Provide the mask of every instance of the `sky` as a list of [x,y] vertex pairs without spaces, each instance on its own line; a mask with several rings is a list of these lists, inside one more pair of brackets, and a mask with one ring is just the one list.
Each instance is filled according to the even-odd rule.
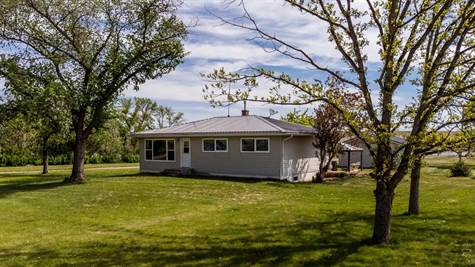
[[[187,121],[195,120],[213,116],[227,116],[227,108],[212,108],[203,98],[202,90],[206,82],[201,78],[200,73],[210,73],[215,69],[223,67],[228,71],[235,71],[250,66],[261,66],[285,72],[301,78],[311,80],[324,78],[321,73],[303,66],[277,53],[268,53],[256,43],[251,32],[222,23],[215,15],[228,19],[238,19],[242,14],[242,9],[236,1],[224,0],[186,0],[178,13],[185,23],[196,26],[190,28],[188,37],[185,43],[185,48],[189,53],[184,62],[176,71],[158,80],[152,80],[141,86],[139,91],[126,90],[125,96],[149,97],[155,100],[160,104],[171,106],[174,110],[183,112]],[[345,70],[345,66],[341,64],[341,57],[328,39],[325,24],[320,24],[312,17],[300,14],[297,10],[274,0],[246,0],[244,6],[262,29],[308,51],[323,65],[340,70]],[[369,31],[368,36],[370,44],[367,48],[369,72],[375,76],[378,68],[378,49],[375,45],[377,36],[376,31]],[[248,106],[251,114],[268,116],[271,108],[280,112],[275,117],[280,117],[295,108],[265,104],[249,103]],[[402,87],[394,99],[398,104],[403,105],[409,103],[414,93],[414,89],[407,85]],[[231,115],[239,115],[243,106],[242,102],[231,105],[230,111]],[[263,86],[259,90],[264,93],[268,88]]]
[[[254,33],[222,23],[215,15],[231,20],[239,18],[242,14],[242,7],[238,6],[239,1],[225,0],[184,0],[183,6],[179,10],[179,15],[186,24],[194,26],[189,28],[189,34],[184,44],[186,49],[189,53],[182,64],[173,72],[159,79],[149,81],[142,85],[138,91],[131,89],[126,89],[122,97],[145,97],[153,99],[160,104],[172,107],[176,111],[183,112],[186,122],[214,116],[227,116],[228,108],[212,108],[203,98],[202,89],[206,83],[199,73],[209,73],[216,69],[223,67],[228,71],[234,71],[251,66],[264,67],[285,72],[299,78],[308,80],[325,79],[322,74],[277,53],[268,53],[252,39]],[[245,7],[260,27],[267,32],[275,35],[309,52],[313,58],[323,65],[341,71],[345,71],[345,67],[341,62],[341,57],[328,39],[325,25],[311,17],[300,13],[296,9],[275,0],[244,0]],[[379,64],[378,59],[378,49],[375,45],[377,36],[375,31],[369,31],[367,36],[371,44],[364,50],[368,56],[368,73],[376,77]],[[288,106],[284,107],[265,104],[247,103],[251,114],[268,116],[271,108],[280,112],[273,117],[280,117],[295,108]],[[409,103],[414,93],[414,89],[409,85],[404,85],[394,98],[397,104],[403,105]],[[230,115],[239,115],[243,106],[242,102],[231,105]],[[264,94],[267,90],[265,84],[258,89],[258,94]],[[363,4],[365,1],[355,1],[356,4]]]

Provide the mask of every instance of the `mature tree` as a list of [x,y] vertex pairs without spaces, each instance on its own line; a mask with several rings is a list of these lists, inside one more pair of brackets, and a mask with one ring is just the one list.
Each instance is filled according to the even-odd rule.
[[284,116],[281,116],[281,120],[284,120],[290,122],[313,127],[314,123],[314,114],[309,114],[309,110],[307,109],[300,111],[296,109],[294,109],[294,110],[288,113]]
[[[150,99],[144,98],[120,98],[118,106],[118,116],[120,131],[120,133],[123,138],[123,145],[126,150],[130,142],[129,133],[134,132],[148,130],[153,129],[155,124],[155,119],[154,115],[158,109],[158,104]],[[132,144],[134,148],[136,144]]]
[[173,111],[171,107],[161,106],[160,105],[155,113],[158,128],[164,128],[173,126],[181,124],[184,120],[183,116],[184,114],[180,112],[177,112]]
[[24,118],[24,116],[19,115],[14,115],[2,121],[0,125],[0,156],[4,159],[1,161],[5,161],[7,157],[11,158],[17,158],[18,162],[11,162],[15,165],[20,164],[23,160],[28,159],[32,156],[37,149],[37,143],[36,132]]
[[168,127],[180,124],[183,122],[183,113],[174,111],[172,108],[160,105],[151,99],[147,98],[120,98],[118,106],[118,121],[120,129],[120,133],[123,138],[123,144],[126,149],[131,145],[135,150],[136,144],[134,139],[130,140],[128,135],[132,132],[136,132],[154,129],[155,128],[161,128]]
[[[420,211],[419,199],[421,170],[422,162],[425,156],[447,151],[458,151],[462,155],[469,152],[475,141],[475,117],[473,111],[473,96],[461,96],[454,99],[452,103],[443,108],[439,113],[430,120],[424,131],[421,131],[419,139],[415,146],[414,153],[414,159],[411,170],[410,179],[411,183],[407,215],[417,215]],[[468,92],[474,94],[475,92]]]
[[452,151],[456,153],[458,157],[460,163],[464,157],[470,157],[472,152],[475,148],[475,90],[472,95],[465,103],[465,101],[459,104],[460,114],[461,112],[459,123],[456,124],[456,132],[452,138],[447,146],[448,150]]
[[11,52],[5,56],[18,60],[18,68],[31,69],[31,66],[40,65],[47,66],[49,70],[53,70],[68,109],[75,134],[74,157],[72,173],[66,182],[85,182],[84,167],[85,143],[94,130],[100,128],[107,118],[107,111],[125,88],[132,86],[136,89],[147,80],[157,78],[170,72],[182,61],[185,54],[182,42],[186,34],[186,28],[176,15],[177,2],[172,0],[109,1],[105,0],[5,0],[0,2],[0,43]]
[[[453,1],[437,0],[393,0],[384,2],[368,0],[364,3],[366,7],[357,6],[351,1],[301,0],[286,0],[288,7],[314,18],[317,25],[326,24],[329,39],[350,71],[340,71],[329,66],[309,50],[298,46],[292,41],[281,38],[275,33],[269,33],[262,29],[244,7],[244,15],[238,21],[222,19],[225,23],[253,32],[264,47],[291,59],[298,63],[337,80],[345,85],[347,90],[359,92],[363,96],[366,121],[353,120],[354,112],[326,94],[326,86],[318,81],[306,81],[285,73],[280,73],[264,68],[253,68],[229,73],[223,70],[217,70],[206,77],[214,82],[205,88],[205,94],[212,103],[219,103],[220,96],[227,99],[233,97],[234,101],[244,100],[297,105],[323,101],[331,105],[340,112],[347,125],[356,136],[365,143],[376,165],[372,175],[376,182],[374,193],[376,201],[372,241],[376,244],[389,243],[390,236],[392,205],[395,190],[407,172],[414,158],[414,150],[426,126],[434,115],[455,97],[473,89],[474,50],[473,41],[475,22],[475,0],[457,0]],[[412,75],[418,75],[414,70],[418,63],[417,56],[424,49],[423,45],[436,27],[440,27],[441,31],[436,36],[435,42],[444,44],[436,50],[431,65],[427,67],[429,72],[440,64],[448,65],[447,71],[437,77],[438,86],[422,86],[417,92],[415,100],[410,109],[397,109],[394,98]],[[251,91],[239,88],[230,96],[224,83],[231,82],[247,84],[255,83],[260,79],[265,79],[274,83],[267,96],[253,95]],[[368,31],[375,29],[378,34],[377,43],[372,45],[379,47],[379,58],[381,62],[378,69],[373,70],[377,73],[376,80],[368,71],[366,48],[369,44]],[[393,147],[390,139],[411,114],[414,119],[408,126],[410,132],[406,143]],[[463,68],[466,74],[458,75]],[[452,86],[459,83],[466,86]]]
[[[99,129],[95,130],[91,137],[87,141],[86,146],[86,150],[88,154],[88,158],[90,163],[94,163],[101,162],[108,163],[122,160],[123,156],[127,155],[130,151],[125,150],[123,145],[123,141],[124,137],[121,132],[121,126],[120,128],[121,121],[116,118],[117,117],[113,117],[104,123],[104,126]],[[115,110],[111,112],[114,114]]]
[[[67,115],[64,113],[65,107],[61,92],[58,91],[59,85],[55,83],[55,76],[47,72],[47,69],[41,66],[35,70],[25,70],[17,68],[18,64],[15,60],[7,59],[5,60],[0,60],[0,76],[5,79],[5,101],[4,106],[8,107],[6,113],[10,116],[14,117],[19,115],[23,117],[30,127],[34,129],[41,145],[41,149],[43,170],[43,174],[48,174],[49,152],[52,138],[56,135],[56,140],[66,139],[69,124]],[[42,77],[34,77],[29,74],[35,72]]]
[[462,162],[464,157],[467,158],[471,156],[472,151],[475,146],[475,129],[471,128],[473,129],[466,129],[462,131],[455,133],[454,132],[454,137],[450,140],[449,144],[446,145],[449,151],[455,152],[457,155],[459,163],[460,162]]

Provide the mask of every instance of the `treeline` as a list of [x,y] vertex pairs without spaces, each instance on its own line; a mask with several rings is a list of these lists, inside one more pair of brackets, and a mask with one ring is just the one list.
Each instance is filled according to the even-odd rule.
[[[73,160],[73,150],[75,135],[70,122],[66,117],[60,118],[61,113],[57,114],[50,110],[50,115],[55,117],[56,125],[47,125],[42,116],[35,113],[17,112],[9,112],[3,111],[3,117],[0,123],[0,166],[45,165],[45,173],[49,164],[53,165],[72,164]],[[122,98],[108,110],[105,125],[91,135],[86,144],[86,150],[85,163],[95,163],[139,162],[139,150],[138,143],[128,135],[132,132],[141,131],[178,125],[184,121],[183,113],[174,111],[169,107],[160,105],[148,98]]]

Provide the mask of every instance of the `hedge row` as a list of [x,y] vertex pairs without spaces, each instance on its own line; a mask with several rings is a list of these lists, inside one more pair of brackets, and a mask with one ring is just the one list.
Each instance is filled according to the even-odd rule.
[[[139,157],[137,154],[113,155],[101,155],[95,154],[93,155],[86,155],[85,160],[86,165],[87,164],[116,163],[123,162],[130,163],[134,163],[139,162]],[[14,155],[0,155],[0,166],[14,166],[37,165],[43,164],[41,158],[33,157],[29,157]],[[49,165],[65,165],[72,164],[73,159],[71,154],[63,154],[65,155],[49,156]]]

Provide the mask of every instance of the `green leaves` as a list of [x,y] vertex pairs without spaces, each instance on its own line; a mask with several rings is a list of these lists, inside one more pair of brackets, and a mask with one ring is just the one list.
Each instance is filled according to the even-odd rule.
[[156,78],[171,72],[182,61],[185,54],[182,43],[186,35],[186,27],[174,14],[177,7],[174,1],[151,0],[137,1],[117,1],[113,2],[100,0],[91,1],[87,0],[71,1],[55,0],[47,1],[6,1],[1,4],[0,11],[11,15],[0,18],[0,42],[21,53],[19,65],[23,68],[30,68],[40,64],[48,69],[62,87],[69,109],[100,110],[113,102],[128,85],[137,88],[147,80]]
[[[56,86],[64,104],[62,112],[69,115],[76,135],[75,158],[73,172],[82,172],[84,144],[88,137],[102,127],[110,117],[110,110],[121,93],[130,86],[136,89],[148,80],[158,78],[171,72],[184,60],[185,52],[182,43],[187,33],[186,27],[177,17],[175,13],[178,6],[176,1],[160,0],[120,1],[98,0],[25,0],[11,1],[0,1],[0,46],[6,46],[12,53],[3,55],[4,59],[13,58],[17,61],[18,69],[10,73],[26,72],[40,68],[49,75],[48,82]],[[72,180],[84,177],[82,173],[74,173]],[[43,74],[27,76],[41,81]]]

